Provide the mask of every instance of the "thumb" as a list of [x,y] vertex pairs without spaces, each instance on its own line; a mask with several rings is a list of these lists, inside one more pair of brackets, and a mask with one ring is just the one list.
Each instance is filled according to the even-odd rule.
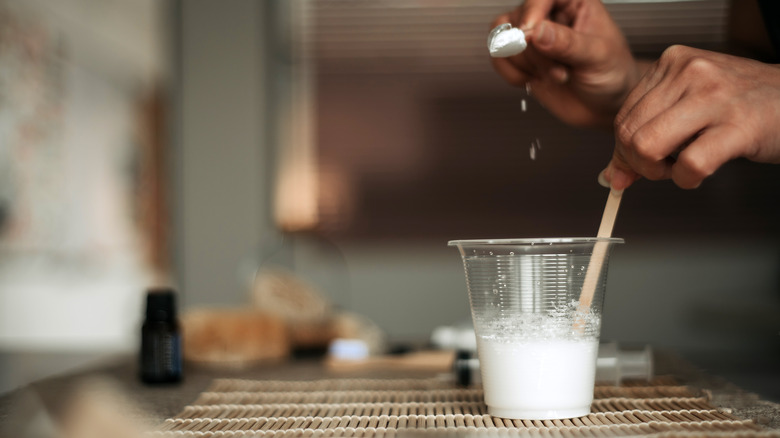
[[618,190],[624,190],[640,178],[640,175],[635,172],[629,167],[618,157],[613,156],[613,158],[605,169],[600,173],[598,178],[601,185]]
[[573,66],[590,63],[603,58],[605,52],[604,43],[602,39],[577,32],[567,26],[545,20],[541,22],[529,32],[528,41],[542,54],[561,63]]

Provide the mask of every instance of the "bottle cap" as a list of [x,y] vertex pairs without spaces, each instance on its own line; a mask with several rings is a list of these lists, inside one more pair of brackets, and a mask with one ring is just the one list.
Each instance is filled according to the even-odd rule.
[[152,289],[147,292],[146,309],[146,319],[154,321],[171,321],[176,319],[176,313],[175,292],[171,289]]

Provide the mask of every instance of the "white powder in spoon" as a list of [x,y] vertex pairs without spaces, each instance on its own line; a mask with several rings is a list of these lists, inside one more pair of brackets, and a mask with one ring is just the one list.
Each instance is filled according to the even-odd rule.
[[518,28],[514,28],[508,23],[504,23],[492,29],[488,37],[488,47],[491,57],[509,57],[521,53],[527,46],[524,32]]

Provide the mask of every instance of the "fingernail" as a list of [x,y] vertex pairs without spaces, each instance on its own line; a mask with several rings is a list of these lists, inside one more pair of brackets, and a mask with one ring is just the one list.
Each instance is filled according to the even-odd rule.
[[629,186],[633,182],[630,176],[624,172],[618,169],[615,169],[610,178],[612,188],[618,188],[622,190]]
[[553,43],[554,36],[551,28],[550,30],[548,26],[545,22],[538,24],[534,33],[534,41],[536,45],[542,47],[549,46]]
[[597,180],[600,185],[606,188],[610,188],[610,185],[605,176],[607,169],[603,169],[599,174]]

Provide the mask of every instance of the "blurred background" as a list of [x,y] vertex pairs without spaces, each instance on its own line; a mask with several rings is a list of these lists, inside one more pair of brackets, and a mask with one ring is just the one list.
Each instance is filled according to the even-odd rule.
[[[259,267],[281,264],[321,292],[334,306],[369,318],[396,344],[425,342],[436,327],[468,322],[470,316],[460,256],[446,241],[467,238],[593,236],[597,230],[607,193],[595,181],[612,154],[612,133],[573,129],[552,118],[525,90],[510,87],[491,71],[485,40],[494,17],[518,5],[519,1],[359,0],[0,0],[0,391],[5,392],[30,381],[137,350],[146,288],[164,283],[177,287],[181,308],[245,306]],[[612,256],[601,338],[622,343],[673,349],[700,366],[773,400],[780,400],[780,168],[737,160],[723,167],[698,190],[684,191],[667,182],[638,182],[625,194],[614,234],[627,240]],[[633,1],[605,1],[638,57],[656,58],[667,46],[677,43],[777,62],[754,2],[729,0]]]

